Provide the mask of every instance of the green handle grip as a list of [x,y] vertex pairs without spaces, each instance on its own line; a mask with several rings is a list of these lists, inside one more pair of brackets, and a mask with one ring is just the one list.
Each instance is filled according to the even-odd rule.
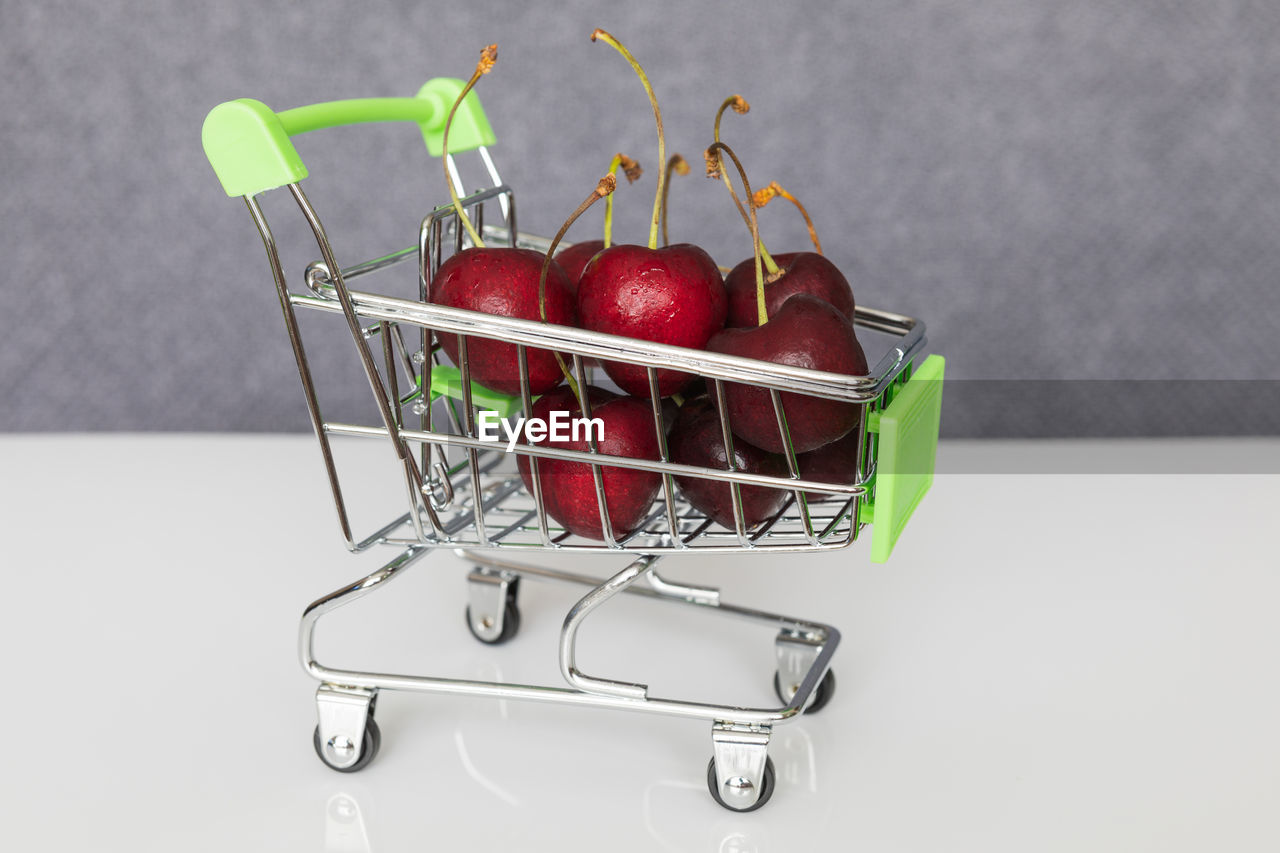
[[[413,98],[374,98],[328,102],[275,113],[262,102],[252,99],[240,99],[219,104],[209,112],[202,129],[202,141],[207,157],[228,196],[250,196],[307,178],[307,169],[289,137],[315,130],[358,123],[403,121],[417,123],[430,154],[437,157],[443,154],[443,131],[449,109],[465,85],[465,81],[449,78],[436,78],[427,82]],[[476,94],[471,91],[459,106],[450,129],[450,150],[456,152],[494,144],[494,136]]]
[[[520,396],[507,395],[472,382],[471,395],[473,404],[480,408],[494,411],[502,418],[507,418],[521,409],[522,403]],[[461,401],[465,399],[460,369],[444,365],[437,365],[432,368],[429,389],[429,394],[432,401],[445,396]]]

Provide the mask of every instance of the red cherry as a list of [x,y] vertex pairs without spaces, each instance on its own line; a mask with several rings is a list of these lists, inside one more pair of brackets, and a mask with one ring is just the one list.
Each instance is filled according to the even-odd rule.
[[583,270],[592,257],[604,248],[604,240],[588,240],[573,244],[556,253],[555,260],[565,272],[569,279],[572,292],[576,294],[579,279]]
[[[788,299],[766,324],[747,328],[725,329],[710,340],[707,350],[811,369],[860,376],[867,375],[867,361],[849,320],[829,303],[808,294],[797,294]],[[807,452],[841,438],[857,425],[860,408],[858,404],[782,391],[781,399],[795,453]],[[785,452],[768,388],[725,382],[725,396],[733,434],[762,449],[773,452]]]
[[[615,245],[595,255],[584,270],[578,284],[577,304],[580,323],[585,329],[702,350],[712,335],[723,328],[729,302],[717,265],[703,249],[690,244],[678,244],[653,250],[639,245]],[[647,398],[650,391],[645,367],[606,360],[603,367],[612,380],[626,392]],[[689,373],[659,368],[657,374],[660,397],[679,392],[693,377]]]
[[[536,251],[516,248],[486,248],[459,198],[448,169],[448,139],[452,121],[459,105],[481,76],[489,72],[497,60],[497,44],[486,46],[472,75],[458,95],[446,119],[442,141],[444,177],[460,227],[465,228],[474,246],[449,257],[441,266],[432,280],[428,296],[431,303],[494,315],[573,326],[577,324],[573,297],[566,274],[554,263],[549,264],[545,289],[545,313],[539,301],[544,256]],[[501,393],[516,394],[522,392],[517,347],[513,344],[480,337],[467,337],[468,363],[471,381]],[[562,374],[554,352],[534,348],[527,351],[530,394],[546,393],[560,383]],[[452,361],[460,366],[459,341],[457,335],[438,334],[441,346]]]
[[[668,438],[668,445],[672,461],[676,463],[728,470],[728,458],[718,412],[705,396],[686,401]],[[735,529],[732,490],[728,482],[678,475],[675,479],[688,502],[724,527]],[[744,523],[748,529],[773,516],[784,504],[790,493],[784,490],[759,486],[743,485],[740,489]],[[761,450],[742,440],[734,440],[734,464],[738,471],[785,478],[790,473],[784,456]]]
[[[780,269],[781,276],[765,284],[765,297],[768,316],[772,317],[789,298],[798,293],[808,293],[830,303],[852,322],[854,318],[855,304],[853,293],[848,281],[835,264],[816,252],[797,252],[774,255],[773,259]],[[758,326],[758,313],[754,258],[748,258],[735,266],[725,279],[725,285],[729,295],[728,327]]]
[[[588,463],[541,458],[538,464],[544,506],[549,515],[574,534],[597,540],[605,539],[592,469]],[[656,461],[661,458],[650,403],[631,397],[620,397],[606,390],[588,386],[586,391],[591,417],[603,422],[603,440],[597,435],[597,447],[600,453]],[[621,538],[634,531],[648,516],[661,485],[661,476],[657,473],[603,465],[601,470],[607,508],[614,537]],[[550,421],[551,412],[564,411],[571,418],[581,417],[581,409],[572,391],[565,387],[541,398],[534,405],[529,417]],[[545,439],[537,445],[567,450],[588,451],[590,446],[584,433],[577,440],[559,441]],[[518,457],[519,468],[527,489],[532,493],[532,471],[528,455]]]
[[[542,320],[538,303],[539,279],[544,257],[536,251],[510,248],[469,248],[448,258],[441,266],[431,284],[430,302],[495,315],[538,321]],[[507,394],[520,394],[517,345],[485,338],[468,336],[468,360],[472,380],[487,388]],[[576,326],[576,312],[568,277],[554,261],[548,271],[546,286],[546,319],[549,323]],[[552,351],[540,349],[527,349],[531,395],[542,394],[558,386],[564,377]],[[442,347],[456,365],[459,360],[457,335],[438,334]]]
[[[859,479],[859,431],[854,430],[842,438],[809,452],[798,454],[797,461],[801,479],[844,485],[856,484]],[[846,496],[815,492],[804,492],[809,501],[835,499],[845,500]]]

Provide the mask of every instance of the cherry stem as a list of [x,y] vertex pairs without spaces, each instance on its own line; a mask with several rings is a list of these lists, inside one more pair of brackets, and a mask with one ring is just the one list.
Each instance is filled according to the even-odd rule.
[[[617,168],[621,167],[629,184],[635,182],[643,174],[643,170],[638,163],[623,153],[618,152],[611,161],[608,173],[616,177]],[[606,199],[605,204],[603,235],[603,248],[609,248],[612,243],[612,227],[613,197],[611,193]]]
[[[720,125],[724,112],[731,107],[737,114],[746,114],[750,109],[750,105],[742,96],[736,94],[729,97],[720,105],[715,117],[713,138],[715,142],[720,142]],[[726,172],[721,167],[720,175],[734,202],[745,224],[749,225],[748,212],[738,197]]]
[[813,223],[805,207],[793,196],[784,189],[776,182],[772,182],[762,190],[757,191],[753,197],[753,204],[757,209],[765,207],[774,197],[781,197],[791,202],[799,210],[805,221],[811,240],[818,255],[823,255],[820,242]]
[[[658,163],[665,163],[665,140],[663,124],[659,106],[649,81],[643,69],[630,52],[608,32],[602,29],[595,29],[591,35],[591,41],[601,40],[613,47],[626,59],[640,79],[648,96],[654,113],[658,138]],[[665,185],[664,174],[660,171],[654,202],[648,247],[652,250],[657,248],[661,202]]]
[[491,44],[482,50],[480,59],[471,77],[467,82],[450,109],[445,123],[442,141],[442,160],[446,182],[452,203],[457,215],[475,246],[484,248],[484,243],[461,204],[448,167],[448,139],[453,119],[459,106],[481,76],[488,73],[496,62],[497,56],[497,44]]
[[[540,317],[543,323],[547,323],[545,300],[547,275],[557,247],[564,236],[575,221],[593,204],[601,198],[608,198],[616,188],[616,179],[611,171],[600,179],[592,192],[578,207],[564,223],[551,242],[544,256],[540,272],[538,288],[538,302]],[[558,351],[553,351],[555,358],[575,396],[580,396],[577,382]]]
[[[725,111],[731,108],[735,113],[744,114],[750,111],[750,105],[741,95],[735,94],[726,98],[717,111],[714,124],[714,141],[720,143],[720,124]],[[739,199],[723,166],[723,159],[721,156],[718,171],[736,206],[745,224],[751,226],[747,209]],[[757,237],[760,252],[771,277],[777,277],[780,271],[776,263],[761,240]]]
[[660,212],[662,243],[664,247],[669,245],[667,225],[667,217],[668,199],[670,188],[670,178],[672,174],[686,175],[690,173],[690,168],[686,160],[679,153],[675,153],[666,163],[664,175],[664,185],[661,197],[661,208]]
[[[763,246],[759,237],[758,225],[754,200],[749,207],[748,225],[752,231],[756,281],[758,325],[763,326],[769,321],[765,298],[765,284],[762,263]],[[720,152],[727,153],[734,163],[744,187],[744,194],[750,200],[754,198],[745,171],[735,153],[724,143],[716,141],[705,152],[709,171],[714,168],[723,177],[723,156]]]

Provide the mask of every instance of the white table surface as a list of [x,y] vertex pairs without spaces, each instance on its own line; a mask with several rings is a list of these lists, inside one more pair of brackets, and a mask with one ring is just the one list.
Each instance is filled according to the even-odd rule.
[[[832,555],[672,560],[669,576],[723,586],[726,600],[833,623],[845,636],[834,662],[840,687],[830,707],[774,732],[779,789],[764,810],[739,816],[715,806],[704,787],[710,724],[641,714],[386,691],[378,701],[383,751],[365,771],[345,776],[324,768],[311,750],[315,686],[296,662],[296,624],[304,605],[376,566],[342,549],[313,439],[300,436],[7,436],[0,436],[0,509],[4,538],[4,757],[0,796],[5,850],[418,851],[422,850],[1003,851],[1275,851],[1280,845],[1280,566],[1275,547],[1280,499],[1280,441],[943,443],[940,475],[888,564],[871,565],[865,540]],[[506,647],[482,647],[464,629],[465,565],[447,555],[431,555],[395,584],[320,623],[320,660],[361,669],[559,684],[555,641],[564,613],[584,588],[527,581],[521,590],[522,634]],[[761,704],[771,701],[772,637],[768,630],[653,601],[613,602],[582,630],[584,671],[648,683],[661,695]],[[590,571],[590,563],[561,557],[559,565]],[[1098,473],[1112,469],[1203,473]]]

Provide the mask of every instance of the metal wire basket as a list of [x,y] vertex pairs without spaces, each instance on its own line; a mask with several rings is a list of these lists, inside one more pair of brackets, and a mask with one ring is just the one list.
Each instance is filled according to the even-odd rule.
[[[864,307],[857,308],[856,325],[900,337],[867,377],[852,377],[512,318],[484,315],[427,303],[425,297],[451,234],[456,251],[463,246],[462,229],[445,227],[456,216],[452,206],[443,206],[424,219],[418,252],[422,301],[410,301],[347,289],[347,282],[415,255],[408,250],[331,275],[325,261],[307,267],[308,294],[288,294],[290,305],[344,313],[360,328],[359,345],[386,422],[373,426],[319,420],[317,430],[329,458],[329,435],[391,439],[404,461],[409,500],[406,513],[353,547],[381,544],[507,549],[551,548],[568,551],[628,550],[646,554],[764,550],[826,550],[848,546],[873,514],[881,413],[913,376],[913,363],[925,345],[924,324],[912,318]],[[588,452],[518,443],[512,452],[478,436],[476,411],[487,408],[504,415],[533,407],[526,359],[529,348],[554,349],[571,357],[572,371],[581,388],[591,384],[590,358],[638,365],[647,372],[660,460],[605,455],[592,444]],[[663,367],[701,376],[716,399],[732,381],[768,389],[791,476],[774,477],[740,471],[682,465],[669,460],[656,374]],[[661,496],[643,525],[619,537],[605,524],[602,543],[573,536],[547,515],[538,476],[527,490],[510,462],[518,455],[551,458],[593,465],[600,517],[609,516],[600,470],[604,465],[661,474]],[[783,406],[784,391],[859,404],[859,471],[852,484],[802,478]],[[499,340],[516,345],[521,396],[505,397],[474,385],[465,353],[468,338]],[[722,528],[683,500],[673,481],[678,476],[711,479],[731,484],[735,525]],[[792,496],[776,515],[749,530],[744,521],[740,491],[746,485],[786,489]],[[506,228],[484,228],[487,243],[546,250],[548,241],[516,232],[512,216]],[[500,186],[470,195],[463,203],[483,222],[486,201],[514,201],[509,187]],[[453,371],[443,361],[438,334],[462,334],[461,361]],[[734,435],[727,406],[719,408],[726,442],[731,449]],[[300,365],[309,401],[319,410],[304,365]],[[380,365],[368,342],[380,339],[384,345]],[[346,517],[341,490],[334,487],[340,517]],[[433,396],[446,398],[444,407],[427,405]],[[406,329],[414,337],[416,350],[405,345]],[[938,387],[917,386],[935,392],[926,403],[936,403]],[[305,197],[297,190],[298,201],[307,210]]]

